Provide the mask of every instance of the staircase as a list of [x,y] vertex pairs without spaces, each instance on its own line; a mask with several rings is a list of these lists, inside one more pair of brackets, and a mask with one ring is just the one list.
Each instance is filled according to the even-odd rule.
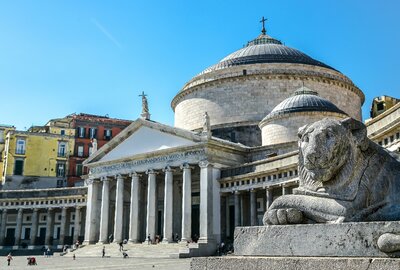
[[[162,244],[162,243],[154,245],[142,244],[135,244],[129,243],[124,245],[124,251],[127,253],[129,257],[138,258],[180,258],[189,257],[189,250],[185,244],[178,244],[174,243],[168,244]],[[70,251],[66,254],[64,256],[72,257],[74,253],[76,257],[101,257],[102,253],[103,245],[105,248],[105,257],[122,257],[122,252],[119,251],[119,245],[115,243],[109,244],[99,244],[83,246],[76,250]]]

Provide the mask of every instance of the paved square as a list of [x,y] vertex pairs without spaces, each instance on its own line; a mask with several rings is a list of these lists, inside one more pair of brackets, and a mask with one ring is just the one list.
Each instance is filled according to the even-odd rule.
[[[99,270],[104,269],[160,269],[167,270],[171,269],[178,270],[190,269],[190,259],[177,259],[155,258],[152,259],[148,258],[130,258],[126,259],[120,258],[97,258],[93,257],[89,258],[77,258],[74,260],[70,257],[66,257],[56,256],[48,258],[41,256],[37,256],[37,266],[27,266],[27,256],[15,256],[11,262],[11,266],[7,269],[53,269],[51,270],[60,269],[95,269]],[[0,262],[0,268],[3,269],[7,268],[6,256]]]

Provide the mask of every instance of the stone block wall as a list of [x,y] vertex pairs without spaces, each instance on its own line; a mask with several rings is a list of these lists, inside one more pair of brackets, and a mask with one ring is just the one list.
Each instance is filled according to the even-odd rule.
[[[304,65],[284,64],[258,64],[234,67],[221,71],[217,71],[213,79],[209,73],[207,78],[199,77],[188,84],[172,101],[172,106],[175,111],[175,126],[191,130],[202,128],[204,111],[209,113],[211,126],[241,122],[252,122],[257,125],[276,105],[293,94],[297,89],[304,85],[317,92],[321,97],[326,98],[355,119],[361,120],[361,106],[364,100],[364,94],[342,74],[325,68]],[[246,69],[246,75],[243,75],[243,69]]]

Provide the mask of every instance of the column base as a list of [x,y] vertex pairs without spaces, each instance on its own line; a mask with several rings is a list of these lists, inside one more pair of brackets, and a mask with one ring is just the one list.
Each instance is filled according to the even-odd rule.
[[129,238],[128,243],[136,244],[140,244],[139,240],[135,239],[130,239]]
[[190,244],[192,241],[192,239],[190,238],[183,238],[178,242],[187,243],[189,242]]
[[84,240],[82,244],[83,245],[92,245],[98,243],[95,241]]
[[110,243],[107,241],[99,241],[95,244],[97,245],[101,245],[108,244]]
[[150,245],[153,243],[151,241],[147,240],[145,240],[142,244],[146,245]]
[[200,237],[198,241],[199,244],[216,244],[216,240],[213,238]]
[[164,238],[161,243],[164,244],[169,244],[173,242],[172,239]]

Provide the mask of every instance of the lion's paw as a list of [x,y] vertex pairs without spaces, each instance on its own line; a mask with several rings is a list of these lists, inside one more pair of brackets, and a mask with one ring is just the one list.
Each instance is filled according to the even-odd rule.
[[303,219],[303,215],[301,211],[297,209],[293,208],[289,208],[287,209],[272,209],[267,211],[264,215],[263,221],[264,225],[278,225],[293,224],[297,224],[302,223]]

